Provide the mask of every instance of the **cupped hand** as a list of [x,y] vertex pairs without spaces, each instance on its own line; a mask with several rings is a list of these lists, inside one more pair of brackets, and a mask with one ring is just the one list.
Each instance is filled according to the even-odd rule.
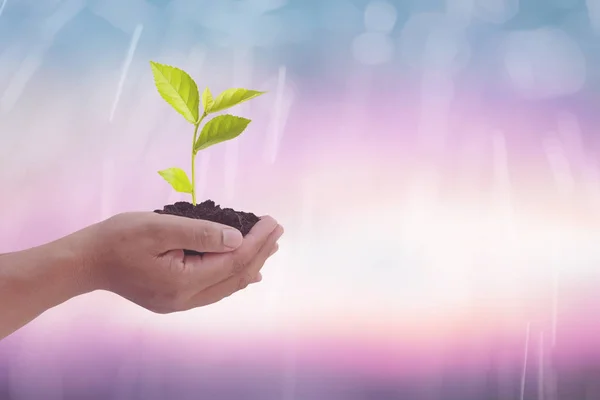
[[[283,228],[271,217],[263,217],[244,238],[238,230],[212,222],[149,212],[119,214],[92,227],[81,244],[86,251],[85,262],[87,272],[96,289],[109,290],[153,312],[168,313],[187,310],[217,302],[261,279],[260,271],[266,261],[278,248],[277,241],[283,233]],[[183,249],[206,253],[201,255],[185,255]]]

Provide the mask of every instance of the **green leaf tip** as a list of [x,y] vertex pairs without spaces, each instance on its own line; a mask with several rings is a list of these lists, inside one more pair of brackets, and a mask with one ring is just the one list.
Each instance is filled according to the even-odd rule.
[[193,193],[193,188],[192,184],[187,175],[182,169],[178,168],[169,168],[158,172],[177,192],[186,193]]
[[209,113],[215,113],[232,107],[257,97],[267,92],[260,92],[262,91],[251,90],[240,88],[232,88],[224,91],[215,99],[213,103],[208,112]]
[[199,118],[199,94],[197,86],[194,80],[184,71],[178,68],[152,61],[150,61],[156,87],[161,97],[189,122],[195,125]]
[[215,144],[233,139],[239,136],[247,127],[252,120],[227,114],[218,116],[210,120],[203,128],[199,137],[194,146],[194,153],[207,148]]
[[202,102],[204,110],[205,113],[208,114],[210,110],[214,103],[214,100],[211,92],[209,88],[207,87],[206,87],[202,95]]

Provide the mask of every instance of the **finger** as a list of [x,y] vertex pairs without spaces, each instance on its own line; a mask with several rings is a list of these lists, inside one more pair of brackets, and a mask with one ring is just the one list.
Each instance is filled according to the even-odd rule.
[[[271,234],[274,232],[278,225],[276,221],[270,217],[263,217],[252,229],[245,237],[241,246],[232,252],[224,254],[204,254],[200,263],[190,265],[188,269],[193,275],[190,279],[191,284],[199,291],[218,283],[245,269],[250,261],[256,256]],[[195,260],[190,257],[189,260]]]
[[279,244],[277,243],[276,242],[272,249],[269,255],[269,257],[273,256],[279,249]]
[[197,258],[188,257],[187,261],[195,262],[185,269],[192,271],[191,283],[196,288],[198,292],[218,283],[223,281],[238,272],[244,269],[246,264],[255,256],[278,225],[276,221],[271,217],[262,217],[259,221],[245,237],[241,246],[233,252],[225,254],[205,254],[200,262]]
[[[278,251],[279,247],[278,243],[275,243],[270,252],[268,257],[270,258],[272,256]],[[255,278],[251,283],[258,283],[262,281],[263,277],[262,273],[260,272],[259,271],[257,275]]]
[[197,307],[215,303],[231,295],[236,292],[246,288],[251,283],[256,282],[259,273],[264,264],[273,252],[274,246],[283,233],[283,227],[277,226],[252,261],[249,263],[248,268],[202,291],[192,298],[190,305],[192,307]]
[[[262,281],[263,277],[262,273],[260,272],[258,272],[257,276],[250,282],[253,283],[257,283]],[[272,256],[278,251],[279,247],[278,243],[275,243],[270,252],[268,258]]]
[[164,214],[153,214],[155,215],[148,224],[148,228],[153,236],[158,242],[158,246],[161,252],[166,252],[172,250],[184,249],[203,253],[208,252],[212,253],[229,252],[236,249],[242,244],[243,238],[240,231],[228,226],[214,222]]

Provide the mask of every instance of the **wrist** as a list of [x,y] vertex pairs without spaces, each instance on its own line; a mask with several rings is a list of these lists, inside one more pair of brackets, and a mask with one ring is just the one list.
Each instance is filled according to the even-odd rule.
[[95,290],[91,269],[84,256],[84,246],[71,236],[20,252],[20,265],[28,265],[23,271],[22,280],[24,285],[34,290],[38,290],[43,297],[44,302],[47,307],[53,307],[75,297]]
[[47,252],[54,255],[54,260],[55,269],[63,278],[65,287],[73,297],[98,290],[104,289],[102,268],[103,262],[103,256],[102,251],[98,251],[96,243],[97,229],[98,225],[93,225],[56,241],[48,244]]
[[90,282],[80,260],[77,249],[63,239],[59,241],[21,251],[0,255],[0,339],[7,336],[44,312],[72,298],[91,290]]
[[53,307],[86,292],[86,282],[84,270],[81,268],[78,253],[60,240],[36,247],[25,251],[23,256],[27,258],[28,271],[23,278],[28,282],[24,283],[33,290],[39,290],[40,294],[43,294],[44,305],[48,307]]
[[82,249],[77,246],[70,243],[67,237],[40,247],[40,253],[44,255],[48,260],[48,271],[49,277],[62,292],[63,301],[95,290],[90,267],[82,253]]
[[5,310],[0,306],[0,312],[16,315],[3,315],[3,322],[22,319],[29,320],[47,310],[88,291],[85,275],[79,265],[77,252],[72,248],[59,241],[21,251],[5,254],[0,257],[0,271],[2,279],[0,279],[0,301],[7,304],[13,303],[11,310]]

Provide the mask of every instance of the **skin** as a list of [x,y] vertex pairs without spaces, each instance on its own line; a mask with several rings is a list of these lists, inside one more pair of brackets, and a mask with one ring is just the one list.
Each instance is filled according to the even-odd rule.
[[[217,302],[261,280],[260,270],[268,258],[278,250],[277,241],[283,233],[283,228],[271,217],[263,217],[244,239],[238,230],[216,223],[153,213],[141,212],[120,214],[53,242],[23,251],[0,255],[0,338],[6,337],[46,311],[74,297],[98,290],[110,291],[153,312],[163,314],[188,310]],[[182,248],[207,253],[202,256],[185,256]]]

